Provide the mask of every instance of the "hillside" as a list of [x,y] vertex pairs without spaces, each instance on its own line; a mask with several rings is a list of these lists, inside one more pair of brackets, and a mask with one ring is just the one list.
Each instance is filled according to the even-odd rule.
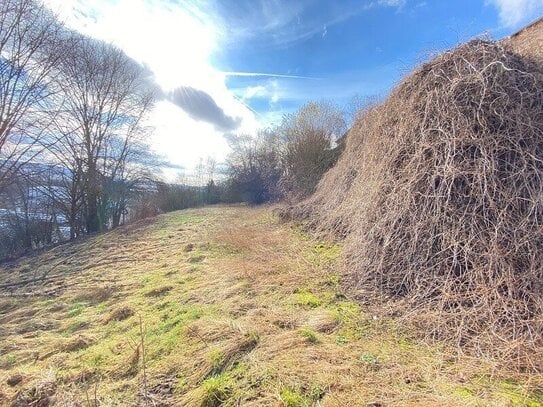
[[[120,406],[135,405],[163,406],[276,405],[290,406],[483,405],[510,406],[538,406],[543,402],[543,375],[511,373],[485,360],[456,357],[455,350],[415,340],[404,320],[373,314],[345,297],[341,290],[340,269],[336,260],[343,249],[338,246],[313,240],[292,225],[278,223],[270,208],[253,209],[241,207],[216,207],[170,213],[79,242],[62,245],[38,255],[0,266],[0,404],[13,406],[48,405]],[[39,282],[15,285],[40,278]]]

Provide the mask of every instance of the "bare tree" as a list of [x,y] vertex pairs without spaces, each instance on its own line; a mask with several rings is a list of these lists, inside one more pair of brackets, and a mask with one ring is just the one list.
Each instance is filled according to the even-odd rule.
[[52,78],[51,74],[62,55],[61,43],[63,35],[63,29],[56,19],[42,4],[32,0],[3,0],[0,4],[0,191],[6,186],[7,182],[20,167],[34,158],[40,151],[37,142],[47,124],[42,114],[52,91],[50,85]]
[[206,160],[205,168],[206,170],[206,183],[210,183],[209,182],[214,180],[217,165],[217,161],[214,157],[208,156]]
[[335,144],[338,138],[342,136],[345,131],[345,122],[342,111],[333,105],[325,102],[316,103],[312,102],[305,105],[296,113],[285,116],[281,125],[278,130],[282,137],[284,144],[281,157],[283,172],[280,183],[282,191],[285,197],[293,199],[300,199],[311,194],[322,176],[335,162],[337,158],[337,150],[335,150]]
[[0,235],[0,258],[13,256],[29,250],[45,246],[62,238],[54,202],[43,190],[51,187],[51,167],[47,165],[35,164],[27,164],[20,169],[16,178],[6,186],[0,200],[1,209],[0,216],[0,221],[2,228]]
[[106,160],[103,160],[103,166],[100,172],[103,180],[103,188],[100,200],[101,219],[109,219],[111,227],[116,227],[124,222],[124,218],[128,213],[129,202],[133,193],[140,190],[141,186],[153,178],[151,172],[157,172],[160,162],[150,150],[143,137],[146,133],[146,129],[142,128],[140,132],[133,131],[123,137],[110,137],[105,152]]
[[[150,172],[158,162],[144,142],[150,130],[144,127],[145,117],[153,103],[155,92],[146,70],[116,47],[67,30],[38,0],[2,0],[0,4],[0,225],[0,245],[8,248],[0,257],[44,245],[65,238],[64,225],[69,225],[71,239],[105,228],[117,226],[123,222],[136,191],[152,196],[155,190]],[[38,160],[36,155],[47,151]]]
[[57,129],[61,130],[56,141],[65,143],[72,154],[72,168],[76,162],[82,169],[73,173],[81,176],[81,182],[84,199],[86,230],[91,233],[104,228],[106,220],[101,217],[100,205],[103,197],[104,179],[114,180],[117,176],[125,171],[132,144],[141,134],[143,118],[152,105],[154,98],[154,91],[149,85],[146,71],[119,49],[109,44],[81,36],[71,39],[70,51],[59,65],[57,88],[62,99],[60,110],[61,114],[56,118]]
[[205,167],[206,171],[206,183],[204,193],[204,204],[213,204],[218,203],[220,198],[217,184],[215,179],[215,175],[217,163],[215,158],[208,156]]
[[230,196],[226,199],[234,201],[240,200],[255,204],[271,201],[279,198],[278,183],[281,175],[280,158],[281,143],[276,132],[268,129],[259,131],[256,136],[246,135],[233,135],[228,139],[232,152],[227,159],[228,175],[228,192]]

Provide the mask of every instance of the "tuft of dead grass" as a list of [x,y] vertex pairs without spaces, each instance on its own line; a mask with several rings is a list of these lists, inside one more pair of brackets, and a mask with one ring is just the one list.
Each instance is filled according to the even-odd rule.
[[174,288],[170,285],[165,285],[158,287],[150,290],[145,293],[145,296],[150,297],[157,297],[165,295],[167,293],[173,289]]
[[74,301],[79,302],[86,302],[92,304],[97,304],[105,301],[111,298],[116,291],[116,287],[106,286],[100,286],[98,287],[90,288],[86,288],[82,290],[74,297]]
[[325,333],[331,333],[338,328],[339,324],[338,318],[329,311],[321,311],[314,313],[310,314],[306,323],[306,326],[318,332]]
[[91,337],[83,335],[77,335],[76,337],[66,342],[63,347],[63,350],[67,352],[72,352],[81,350],[86,348],[95,342],[95,339]]
[[30,406],[47,407],[55,404],[56,400],[56,392],[57,388],[56,379],[53,372],[49,371],[37,381],[30,386],[19,390],[10,403],[11,407],[26,407]]
[[16,373],[9,377],[8,378],[6,381],[7,384],[12,387],[19,385],[24,379],[24,377],[22,374],[18,373]]
[[127,319],[134,315],[135,313],[134,309],[131,307],[126,305],[115,309],[110,314],[103,322],[108,323],[112,321],[122,321]]

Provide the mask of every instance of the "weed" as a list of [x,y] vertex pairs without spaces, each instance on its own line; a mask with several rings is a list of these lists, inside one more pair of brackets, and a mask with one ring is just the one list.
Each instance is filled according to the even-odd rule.
[[197,272],[201,270],[202,268],[202,266],[198,264],[192,264],[189,269],[190,272]]
[[13,366],[17,363],[17,359],[16,355],[12,354],[9,354],[1,358],[0,359],[0,368],[9,368]]
[[303,328],[300,332],[301,336],[304,337],[307,342],[311,344],[316,344],[320,342],[320,341],[315,331],[309,328]]
[[335,288],[339,288],[340,286],[340,282],[341,278],[339,274],[337,273],[331,273],[328,277],[325,282],[326,285]]
[[214,349],[209,352],[208,356],[209,362],[211,365],[214,373],[215,373],[219,372],[224,363],[225,359],[225,356],[222,350],[218,349]]
[[325,390],[319,385],[312,385],[307,393],[309,399],[313,401],[317,401],[321,399],[325,394]]
[[98,314],[103,314],[107,312],[108,310],[109,309],[107,305],[103,303],[101,303],[97,305],[95,309]]
[[102,366],[105,360],[105,358],[103,354],[96,354],[92,355],[89,361],[89,365],[93,368],[98,368]]
[[286,388],[288,389],[283,389],[280,393],[280,397],[282,402],[285,407],[308,407],[309,403],[306,397],[298,391]]
[[79,316],[85,309],[88,305],[88,303],[84,302],[75,302],[69,309],[67,313],[67,316],[71,318],[74,317]]
[[339,335],[339,336],[336,337],[336,343],[339,345],[343,345],[349,342],[349,340],[344,336]]
[[319,307],[322,303],[322,301],[314,294],[308,291],[301,291],[296,293],[296,298],[295,300],[297,305],[303,306],[307,306],[313,308]]
[[365,364],[370,365],[374,365],[378,363],[378,358],[374,355],[370,353],[365,353],[361,355],[360,354],[359,360]]
[[203,397],[202,407],[217,407],[223,405],[233,392],[233,380],[226,374],[222,374],[220,375],[214,376],[207,379],[202,383]]

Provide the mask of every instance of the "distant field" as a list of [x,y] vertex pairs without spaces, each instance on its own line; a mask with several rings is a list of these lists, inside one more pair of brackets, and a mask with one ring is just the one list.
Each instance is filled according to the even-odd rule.
[[165,406],[313,406],[538,406],[543,404],[543,375],[509,375],[488,361],[457,357],[448,349],[416,340],[399,320],[376,318],[342,294],[339,261],[342,247],[315,240],[291,225],[278,223],[270,208],[252,209],[243,206],[210,208],[173,212],[76,243],[59,246],[42,254],[0,266],[0,405]]

